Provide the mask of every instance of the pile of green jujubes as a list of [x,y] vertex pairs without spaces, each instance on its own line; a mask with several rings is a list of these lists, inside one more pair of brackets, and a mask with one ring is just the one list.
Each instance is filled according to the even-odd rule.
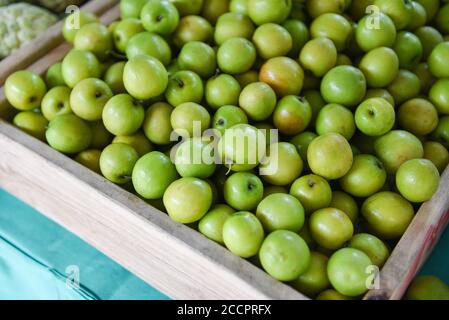
[[123,186],[167,213],[174,220],[197,228],[205,236],[227,247],[231,252],[260,266],[273,277],[291,285],[310,297],[321,299],[341,299],[359,297],[367,291],[376,269],[383,266],[396,242],[406,230],[420,204],[430,199],[437,190],[441,174],[449,163],[449,4],[435,0],[312,0],[308,1],[274,0],[123,0],[120,5],[122,19],[108,26],[102,25],[95,16],[83,12],[79,18],[81,29],[75,28],[73,15],[67,18],[63,29],[64,37],[75,46],[63,60],[50,68],[44,78],[27,71],[21,71],[9,76],[5,86],[6,95],[12,106],[21,111],[14,119],[14,124],[115,183]]

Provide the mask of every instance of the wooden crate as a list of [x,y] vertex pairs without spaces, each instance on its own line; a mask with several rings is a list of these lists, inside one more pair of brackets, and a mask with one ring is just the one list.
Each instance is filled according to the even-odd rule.
[[[273,279],[260,269],[247,261],[233,255],[229,251],[186,226],[174,222],[164,213],[152,207],[136,196],[124,190],[39,141],[0,119],[0,186],[29,204],[77,235],[161,291],[176,299],[293,299],[304,300],[308,298],[287,285]],[[432,250],[449,219],[449,167],[443,175],[439,189],[433,198],[422,206],[380,273],[380,288],[367,293],[364,299],[400,299],[412,279]],[[62,58],[71,47],[63,42],[28,68],[43,75],[49,66]],[[102,20],[107,23],[118,19],[118,8],[116,7],[103,14]],[[10,109],[0,89],[0,104],[7,115]]]

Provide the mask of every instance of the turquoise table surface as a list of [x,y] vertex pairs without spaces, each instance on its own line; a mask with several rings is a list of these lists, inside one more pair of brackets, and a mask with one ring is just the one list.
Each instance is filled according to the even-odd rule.
[[[141,300],[150,299],[168,299],[165,295],[159,292],[113,261],[68,231],[48,219],[38,212],[4,191],[0,189],[0,299],[137,299]],[[449,231],[446,231],[426,265],[422,268],[421,274],[436,275],[449,284]]]
[[122,300],[133,299],[141,300],[154,299],[160,300],[168,298],[76,236],[11,195],[0,189],[0,299],[118,299]]

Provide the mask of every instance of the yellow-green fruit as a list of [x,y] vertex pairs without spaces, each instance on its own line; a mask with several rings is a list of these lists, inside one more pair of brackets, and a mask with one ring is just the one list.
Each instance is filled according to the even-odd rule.
[[296,289],[310,297],[313,297],[322,291],[330,287],[330,283],[327,274],[327,264],[328,258],[324,255],[320,253],[316,252],[311,252],[311,259],[309,267],[300,277],[292,282],[292,284]]
[[418,276],[412,283],[409,288],[405,297],[409,300],[449,300],[449,286],[435,276]]

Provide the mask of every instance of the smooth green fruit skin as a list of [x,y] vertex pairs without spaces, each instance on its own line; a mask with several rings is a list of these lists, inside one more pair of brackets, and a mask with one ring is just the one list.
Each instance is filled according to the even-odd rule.
[[352,222],[344,212],[335,208],[324,208],[316,211],[310,216],[309,223],[310,232],[314,240],[321,246],[327,249],[333,250],[341,248],[346,241],[350,240],[353,235],[354,229]]
[[422,159],[414,159],[403,163],[399,168],[396,174],[396,186],[403,197],[412,202],[419,203],[424,202],[430,199],[438,189],[440,178],[438,170],[430,160]]
[[[94,14],[87,12],[83,11],[79,11],[78,18],[73,14],[69,15],[64,21],[62,32],[64,37],[68,42],[73,43],[73,42],[78,31],[83,26],[90,23],[98,22],[98,18]],[[79,20],[79,24],[77,23]]]
[[410,13],[410,21],[408,25],[407,24],[407,29],[412,30],[416,30],[416,29],[425,25],[427,21],[427,14],[426,10],[422,5],[415,1],[411,2],[412,9]]
[[49,89],[53,88],[57,86],[65,86],[65,83],[62,74],[62,63],[60,62],[55,64],[54,64],[47,70],[45,78],[45,82],[47,86]]
[[224,185],[224,198],[229,205],[235,209],[240,211],[247,210],[254,210],[263,198],[263,192],[264,188],[262,182],[258,176],[248,172],[237,172],[230,176],[226,181]]
[[345,192],[357,197],[368,197],[379,191],[385,184],[387,178],[387,174],[382,163],[375,156],[369,155],[356,155],[354,159],[353,165],[347,174],[339,181],[342,188]]
[[101,155],[100,160],[100,167],[102,175],[112,182],[119,184],[124,184],[130,181],[132,172],[135,164],[139,158],[137,153],[131,145],[119,143],[115,143],[110,145],[104,149]]
[[373,264],[370,259],[366,254],[359,250],[351,248],[343,248],[334,253],[330,258],[328,262],[327,272],[331,284],[338,292],[346,296],[353,297],[361,295],[367,291],[367,280],[371,275],[368,268]]
[[235,210],[228,206],[224,204],[219,204],[212,208],[200,221],[198,225],[198,230],[204,235],[208,238],[221,244],[224,244],[223,239],[223,228],[224,224],[229,217],[231,217]]
[[402,30],[408,26],[412,17],[412,13],[413,7],[412,9],[411,1],[397,0],[375,0],[374,4],[384,13],[388,15],[393,21],[395,25],[397,30]]
[[121,94],[113,97],[108,101],[104,107],[102,115],[103,122],[108,131],[117,136],[131,135],[137,132],[142,125],[145,116],[145,112],[143,106],[139,104],[128,94]]
[[101,120],[104,106],[113,96],[112,90],[109,87],[104,81],[93,78],[89,78],[79,82],[73,89],[70,96],[70,105],[73,112],[74,113],[81,118],[88,121],[92,121]]
[[182,18],[179,23],[177,28],[174,33],[172,38],[174,43],[176,47],[180,49],[186,44],[193,41],[208,42],[212,41],[213,35],[213,28],[211,24],[205,18],[198,16],[194,15],[190,15]]
[[290,95],[299,95],[305,84],[307,84],[307,79],[305,79],[305,74],[299,63],[292,59],[287,57],[275,57],[265,62],[260,69],[259,76],[259,80],[266,83],[271,86],[279,98],[281,98]]
[[345,193],[341,191],[335,191],[333,192],[332,193],[332,199],[330,205],[329,203],[329,207],[339,209],[345,213],[350,219],[355,226],[359,213],[359,210],[357,202],[350,195]]
[[292,48],[293,42],[292,38],[290,34],[286,29],[281,26],[277,24],[272,23],[268,23],[260,26],[256,29],[252,38],[252,41],[255,46],[260,57],[265,60],[276,57],[280,56],[284,56],[288,54]]
[[38,139],[45,142],[45,134],[48,123],[48,120],[41,114],[36,112],[30,111],[24,111],[19,113],[14,117],[13,122],[14,125],[24,131]]
[[320,253],[312,251],[310,259],[310,264],[307,270],[295,280],[291,283],[294,288],[312,298],[316,296],[316,295],[330,287],[330,283],[327,274],[327,269],[328,257]]
[[420,62],[423,55],[423,47],[418,37],[414,34],[410,32],[403,31],[398,33],[395,44],[393,48],[397,55],[399,59],[399,64],[400,68],[410,69],[416,66]]
[[231,0],[229,6],[230,13],[231,12],[239,13],[247,15],[248,11],[247,4],[248,0]]
[[429,57],[433,50],[436,46],[444,41],[442,34],[436,29],[430,26],[424,26],[419,28],[415,31],[415,35],[419,38],[423,47],[423,60],[427,61]]
[[191,177],[186,178],[182,178],[173,182],[166,190],[163,197],[163,202],[168,214],[174,221],[185,224],[193,223],[201,219],[209,210],[212,204],[212,190],[208,183],[202,180]]
[[76,161],[91,170],[99,174],[101,174],[100,164],[100,160],[101,152],[100,150],[91,149],[80,152],[75,158],[75,162]]
[[140,20],[135,18],[128,18],[120,21],[114,29],[113,34],[113,38],[115,46],[122,53],[126,52],[126,49],[130,39],[135,35],[144,31],[144,29]]
[[351,38],[353,32],[353,28],[350,22],[343,16],[338,14],[332,13],[326,13],[314,19],[310,27],[311,37],[314,38],[322,37],[326,37],[333,41],[336,47],[339,52],[343,51],[348,45]]
[[386,100],[382,98],[369,98],[362,102],[357,108],[355,114],[355,124],[360,131],[366,135],[371,136],[380,136],[389,132],[393,127],[395,123],[396,117],[395,111],[392,105]]
[[311,174],[299,178],[293,183],[290,189],[290,194],[296,197],[301,203],[304,207],[307,214],[310,214],[319,209],[323,208],[328,207],[331,202],[332,198],[332,191],[330,186],[328,182],[320,176]]
[[238,124],[227,130],[218,143],[218,151],[223,163],[230,167],[231,170],[236,171],[247,171],[257,167],[264,156],[266,152],[266,137],[260,130],[253,126],[245,124]]
[[440,7],[440,1],[438,0],[417,0],[416,2],[420,3],[425,9],[427,14],[427,22],[429,22],[434,18],[438,11]]
[[[379,47],[391,47],[394,45],[396,37],[396,29],[394,24],[390,17],[380,12],[380,15],[374,14],[368,15],[360,20],[357,26],[355,35],[358,46],[363,50],[367,52]],[[379,28],[373,28],[373,23],[379,18]]]
[[288,55],[293,58],[297,58],[299,55],[301,50],[306,43],[310,38],[309,30],[305,23],[301,21],[293,19],[285,21],[282,25],[290,34],[293,40],[292,48]]
[[239,13],[234,12],[230,12],[223,15],[219,18],[217,22],[215,28],[214,37],[216,45],[221,45],[227,40],[231,38],[240,37],[248,39],[251,39],[255,29],[253,24],[247,15]]
[[200,14],[201,10],[203,6],[204,0],[170,0],[176,7],[179,12],[180,15],[182,16],[195,15]]
[[15,108],[22,111],[26,111],[34,109],[40,106],[47,89],[45,83],[40,76],[29,71],[18,71],[7,77],[5,84],[5,95],[10,104]]
[[416,98],[408,101],[400,106],[398,113],[398,117],[400,126],[406,130],[414,134],[423,136],[429,134],[434,131],[438,124],[438,113],[436,108],[432,103],[425,99]]
[[395,106],[396,105],[393,97],[386,89],[368,89],[365,97],[364,100],[367,100],[373,98],[381,98],[385,100],[391,104],[393,106]]
[[95,121],[91,122],[88,123],[91,129],[92,135],[92,141],[89,147],[90,148],[102,150],[103,149],[110,144],[113,138],[113,136],[105,127],[102,121],[100,119],[99,121]]
[[448,149],[449,149],[449,116],[444,116],[446,117],[441,117],[438,125],[432,135],[432,138],[440,142]]
[[207,103],[211,108],[216,109],[222,106],[227,105],[237,105],[238,103],[240,94],[242,89],[239,83],[235,78],[230,75],[225,74],[221,74],[216,77],[209,79],[206,84],[205,91],[205,96]]
[[142,9],[140,16],[142,23],[143,27],[148,31],[157,33],[163,35],[168,35],[174,32],[179,22],[179,15],[178,11],[175,6],[171,3],[167,1],[149,1]]
[[138,18],[140,17],[140,13],[142,9],[146,4],[149,0],[122,0],[124,1],[120,1],[120,14],[122,19],[131,18]]
[[216,166],[214,159],[213,145],[205,141],[200,137],[193,137],[180,144],[176,151],[175,158],[175,165],[178,172],[182,177],[194,177],[204,179],[210,177],[215,172]]
[[171,141],[170,137],[173,130],[170,122],[171,114],[173,110],[173,106],[163,102],[159,102],[152,105],[147,109],[142,127],[145,134],[150,141],[158,145],[168,145]]
[[421,90],[421,85],[420,80],[417,75],[410,71],[402,69],[400,69],[398,74],[396,78],[390,84],[387,89],[393,97],[396,105],[399,105],[410,99],[414,98],[418,96]]
[[108,57],[114,46],[112,36],[107,27],[100,23],[89,23],[82,27],[76,34],[74,41],[74,48],[78,50],[83,50],[92,52],[101,61],[105,61]]
[[449,152],[441,143],[433,141],[428,141],[424,143],[424,158],[432,161],[435,165],[441,174],[446,168],[449,164]]
[[435,77],[440,78],[445,78],[449,77],[449,67],[447,64],[447,57],[449,54],[449,42],[447,41],[439,44],[434,48],[430,55],[428,59],[429,68],[431,72]]
[[100,64],[98,60],[94,54],[88,51],[77,50],[73,49],[67,54],[63,60],[62,65],[62,73],[64,80],[68,87],[73,88],[81,81],[88,78],[101,78],[101,73]]
[[319,294],[316,298],[316,300],[351,300],[351,298],[344,295],[343,295],[335,290],[333,289],[327,289]]
[[434,276],[427,276],[423,275],[415,278],[409,288],[406,294],[406,298],[409,300],[449,300],[449,289],[448,285],[438,278]]
[[306,170],[310,169],[309,168],[307,161],[307,153],[308,147],[310,144],[318,135],[313,132],[309,131],[306,131],[292,138],[290,141],[291,144],[295,145],[303,161],[305,171]]
[[126,90],[124,86],[123,79],[123,75],[124,69],[126,62],[122,61],[114,64],[109,67],[104,76],[104,80],[113,92],[115,94],[127,93],[126,92]]
[[184,46],[179,54],[178,59],[178,64],[181,70],[188,70],[192,71],[196,73],[203,78],[208,78],[212,76],[216,71],[216,55],[214,49],[208,45],[204,43],[197,41],[191,41]]
[[331,69],[337,64],[337,50],[333,42],[327,38],[317,38],[309,41],[305,44],[300,53],[299,60],[301,64],[305,69],[310,71],[317,77],[322,77]]
[[354,116],[350,110],[343,106],[338,104],[328,104],[320,110],[315,123],[316,131],[319,135],[323,135],[327,133],[336,133],[340,134],[348,140],[350,140],[355,133],[356,127],[354,120]]
[[267,23],[282,23],[289,15],[291,11],[292,7],[292,0],[287,0],[279,2],[278,0],[248,0],[247,8],[249,17],[251,18],[256,25],[261,25]]
[[[204,130],[208,129],[210,125],[210,115],[207,110],[203,106],[191,102],[187,102],[182,104],[175,108],[171,114],[171,118],[170,119],[171,125],[177,134],[183,137],[190,137],[197,136],[202,134]],[[196,128],[200,129],[198,133]],[[199,123],[199,128],[197,127]]]
[[378,238],[373,235],[365,233],[359,233],[354,236],[349,243],[348,247],[360,250],[366,254],[374,264],[380,268],[384,265],[390,255],[390,251],[384,242]]
[[337,133],[327,133],[313,140],[309,146],[307,153],[308,163],[313,173],[320,175],[325,178],[331,180],[338,179],[344,176],[351,168],[353,161],[353,154],[350,146],[346,139],[341,135]]
[[164,193],[168,186],[178,178],[178,174],[174,165],[171,161],[169,157],[162,153],[157,151],[153,151],[140,158],[137,162],[132,173],[132,182],[137,193],[145,199],[160,199],[163,197]]
[[442,115],[449,115],[449,79],[440,79],[432,86],[429,95],[431,101],[436,107],[438,112]]
[[239,98],[239,104],[242,109],[246,112],[249,118],[255,121],[261,121],[265,120],[270,117],[274,110],[277,102],[276,95],[272,88],[264,82],[258,82],[247,85],[242,91]]
[[248,124],[248,118],[245,112],[241,108],[231,105],[223,106],[218,109],[215,113],[212,120],[212,127],[220,132],[220,136],[223,136],[226,130],[238,124]]
[[351,66],[339,66],[330,70],[324,77],[321,83],[321,92],[325,100],[329,103],[335,103],[343,105],[347,107],[352,107],[361,102],[366,93],[367,86],[365,77],[360,70]]
[[165,92],[165,98],[172,106],[176,107],[184,103],[189,102],[199,103],[203,100],[204,92],[204,87],[203,82],[199,75],[191,71],[178,71],[170,77],[169,83],[167,88]]
[[411,204],[401,196],[393,192],[383,191],[385,192],[380,192],[366,199],[362,206],[361,211],[368,224],[369,229],[373,231],[374,234],[385,240],[395,239],[401,237],[414,217],[414,210]]
[[269,234],[265,239],[260,249],[259,258],[263,268],[266,272],[279,281],[291,281],[296,279],[301,275],[306,272],[310,264],[310,251],[305,241],[297,234],[291,231],[283,230],[278,230]]
[[51,147],[63,153],[72,154],[80,152],[88,148],[92,140],[92,133],[88,124],[83,120],[72,114],[57,115],[49,124],[46,133],[46,139]]
[[364,73],[367,81],[367,85],[372,88],[382,88],[390,84],[396,77],[399,71],[399,59],[396,53],[392,49],[385,47],[381,47],[372,50],[367,53],[362,59],[359,65],[360,70]]
[[301,175],[303,168],[303,162],[294,145],[286,142],[275,142],[270,144],[266,157],[259,168],[259,172],[265,182],[278,186],[285,186],[289,185],[297,178]]
[[232,38],[225,41],[219,48],[217,54],[217,61],[219,69],[224,72],[232,75],[241,74],[246,72],[250,70],[256,61],[257,55],[256,49],[252,42],[244,38]]
[[395,174],[401,164],[408,160],[419,158],[422,158],[424,153],[423,147],[421,141],[415,136],[407,131],[399,130],[393,130],[376,140],[374,146],[375,152],[377,156],[383,163],[388,174]]
[[288,230],[296,232],[300,231],[304,224],[305,217],[304,213],[304,209],[300,202],[294,197],[288,194],[276,193],[268,196],[259,203],[257,207],[256,215],[261,222],[267,232],[271,232],[277,230]]
[[41,106],[41,110],[46,119],[50,121],[54,119],[58,115],[71,113],[70,100],[70,95],[71,91],[70,88],[63,86],[58,86],[49,90],[42,100]]
[[168,84],[168,75],[166,69],[160,61],[150,56],[138,55],[127,62],[125,66],[123,78],[125,87],[131,96],[137,99],[144,100],[150,99],[156,97],[165,92]]
[[273,113],[273,123],[278,130],[283,134],[292,136],[300,133],[307,129],[312,119],[312,108],[309,102],[305,98],[294,96],[287,96],[279,100]]
[[165,66],[169,65],[171,61],[172,55],[171,49],[166,40],[159,35],[149,32],[142,32],[133,36],[129,41],[126,47],[126,55],[128,59],[132,59],[140,55],[146,55],[157,59]]
[[255,215],[249,212],[237,212],[227,219],[223,226],[223,240],[227,248],[235,255],[245,258],[249,258],[256,255],[258,253],[264,239],[264,231],[262,225]]
[[154,149],[153,145],[145,136],[141,131],[140,131],[136,133],[136,134],[128,136],[117,136],[113,139],[112,143],[122,143],[131,145],[136,151],[138,153],[139,157],[141,157],[150,152]]
[[448,20],[449,12],[449,3],[441,7],[436,17],[436,23],[439,30],[441,30],[442,33],[447,34],[449,33],[449,24]]

